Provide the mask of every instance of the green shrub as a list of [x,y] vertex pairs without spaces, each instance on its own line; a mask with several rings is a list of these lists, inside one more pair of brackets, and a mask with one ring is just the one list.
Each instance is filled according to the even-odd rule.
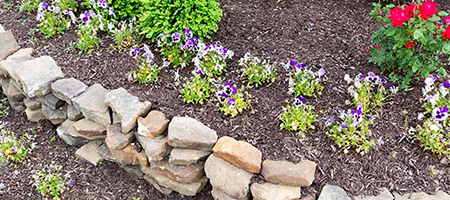
[[222,10],[219,6],[219,3],[215,0],[143,0],[144,5],[142,13],[139,16],[139,25],[138,27],[145,36],[154,42],[158,36],[164,33],[170,34],[177,32],[181,32],[189,28],[193,33],[195,35],[202,39],[204,38],[208,38],[211,33],[217,31],[218,27],[217,23],[221,18],[222,14]]
[[297,131],[299,136],[303,136],[304,132],[305,132],[311,129],[315,129],[314,123],[317,122],[317,116],[313,113],[314,107],[311,105],[306,105],[304,99],[300,97],[297,97],[294,102],[292,106],[287,101],[287,106],[283,108],[283,113],[278,117],[281,121],[280,128],[290,131]]
[[184,98],[184,101],[187,103],[202,104],[207,101],[210,97],[212,91],[212,87],[210,82],[208,79],[200,77],[199,75],[196,75],[193,77],[183,85],[182,93]]
[[112,5],[112,7],[115,11],[116,17],[119,20],[123,20],[130,19],[137,16],[139,13],[142,6],[142,4],[140,0],[108,0],[108,3]]

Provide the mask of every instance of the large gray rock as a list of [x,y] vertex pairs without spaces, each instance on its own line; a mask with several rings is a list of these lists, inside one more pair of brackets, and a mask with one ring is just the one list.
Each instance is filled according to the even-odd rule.
[[167,161],[162,161],[160,162],[152,162],[149,168],[142,168],[143,172],[147,174],[155,173],[161,175],[163,175],[169,178],[174,181],[181,183],[189,183],[196,182],[201,179],[204,175],[204,168],[203,164],[197,164],[186,166],[177,166],[169,164]]
[[261,173],[268,182],[279,184],[294,186],[299,186],[306,187],[311,185],[315,178],[315,172],[317,164],[311,161],[307,160],[303,160],[296,164],[286,161],[279,161],[265,160],[262,165],[262,169]]
[[92,165],[97,166],[103,159],[98,152],[98,149],[102,143],[102,141],[96,140],[97,141],[92,141],[83,146],[77,150],[75,154],[77,158]]
[[213,188],[211,192],[212,197],[213,195],[214,200],[248,200],[250,195],[246,197],[237,199],[238,198],[234,198],[228,195],[224,192],[219,189],[215,188]]
[[104,104],[105,100],[105,96],[108,91],[104,87],[99,84],[94,84],[87,89],[84,93],[77,97],[73,99],[73,103],[77,109],[81,111],[86,118],[105,126],[110,125],[111,121],[108,109],[106,105]]
[[124,148],[129,145],[134,138],[134,134],[132,132],[125,134],[124,135],[121,131],[121,127],[120,123],[116,123],[118,124],[108,125],[107,128],[107,135],[106,139],[105,139],[108,144],[108,147],[112,149],[119,150]]
[[331,185],[325,185],[322,189],[322,190],[319,196],[318,200],[351,200],[351,199],[347,194],[344,189],[341,188],[337,186]]
[[150,175],[146,175],[145,174],[144,179],[148,182],[157,190],[161,193],[165,195],[170,195],[173,191],[169,189],[159,185]]
[[300,199],[301,195],[301,187],[285,186],[276,184],[268,183],[258,184],[260,183],[253,183],[251,187],[251,192],[254,200],[296,200]]
[[181,183],[179,183],[163,175],[162,175],[152,172],[146,175],[149,176],[155,180],[157,184],[169,189],[177,192],[183,195],[190,196],[194,196],[204,188],[207,182],[207,178],[205,177],[201,178],[199,181],[187,184]]
[[23,101],[26,107],[31,110],[36,110],[40,108],[41,108],[41,103],[42,103],[38,98],[34,98],[30,99],[26,98],[27,99],[23,99],[25,100]]
[[101,144],[97,150],[98,154],[105,160],[112,162],[116,162],[116,161],[115,157],[114,157],[105,143]]
[[32,110],[27,108],[25,111],[26,115],[28,120],[32,122],[37,122],[46,118],[45,117],[43,114],[41,109]]
[[122,125],[122,132],[127,133],[131,131],[136,125],[136,121],[140,116],[145,114],[149,111],[151,107],[151,103],[147,101],[145,102],[140,102],[138,98],[132,95],[127,91],[123,88],[119,88],[111,91],[105,95],[105,101],[104,101],[107,106],[111,107],[114,112],[116,113],[120,120]]
[[78,121],[73,124],[74,128],[79,134],[88,139],[102,139],[106,137],[106,127],[90,120],[86,119],[83,119]]
[[394,197],[387,188],[383,188],[380,192],[380,194],[375,196],[366,196],[362,195],[354,197],[354,200],[394,200]]
[[11,31],[7,31],[3,32],[0,32],[0,60],[4,60],[5,59],[10,55],[18,50],[20,47],[16,40],[15,40],[14,36]]
[[64,123],[57,128],[57,133],[60,138],[67,144],[71,146],[80,146],[84,143],[86,143],[86,140],[79,134],[76,131],[73,127],[73,125],[74,121],[68,120],[67,119]]
[[4,27],[0,24],[0,33],[2,32],[6,32],[5,31]]
[[253,175],[250,173],[242,169],[236,167],[230,163],[213,155],[210,155],[205,164],[205,171],[206,175],[210,180],[211,185],[227,194],[229,196],[233,198],[239,199],[248,197],[249,193],[249,187],[250,181]]
[[13,101],[18,102],[20,102],[24,100],[25,99],[25,95],[24,94],[21,90],[16,82],[12,80],[9,81],[9,86],[8,86],[6,91],[3,93],[9,98]]
[[167,137],[163,136],[158,137],[154,138],[149,138],[135,134],[136,137],[138,141],[141,145],[145,151],[148,158],[150,162],[153,162],[160,161],[170,152],[171,148],[168,144],[168,142]]
[[83,115],[80,110],[76,109],[74,106],[70,105],[68,105],[67,108],[67,115],[68,119],[73,120],[71,121],[76,121],[82,119],[83,117]]
[[61,70],[56,64],[56,63],[51,57],[47,56],[43,56],[35,59],[25,61],[16,66],[10,75],[11,75],[11,78],[21,85],[24,92],[27,97],[30,98],[38,96],[43,96],[51,92],[51,83],[63,77],[64,75]]
[[32,49],[30,48],[26,49],[21,49],[12,55],[10,56],[5,60],[4,61],[0,61],[0,77],[9,78],[11,73],[13,73],[13,72],[16,67],[17,66],[21,64],[21,62],[33,59],[31,55],[32,53]]
[[45,95],[43,99],[43,103],[44,103],[49,107],[54,110],[56,110],[60,108],[65,105],[65,102],[61,100],[51,93],[50,93],[46,95]]
[[169,125],[168,132],[169,145],[173,147],[182,148],[187,148],[203,150],[211,150],[218,138],[217,133],[197,120],[189,117],[174,117]]
[[211,152],[209,151],[205,151],[192,149],[188,149],[174,148],[170,153],[169,163],[173,165],[188,165],[196,163],[200,160],[201,160],[207,157],[207,156],[211,154]]
[[52,91],[55,96],[71,105],[74,98],[79,96],[81,94],[88,88],[87,85],[80,81],[74,78],[67,78],[65,79],[61,79],[51,84]]
[[169,121],[163,113],[159,111],[154,110],[149,113],[145,118],[141,117],[138,118],[138,134],[139,134],[146,137],[153,138],[157,137],[163,134],[166,130],[170,121]]
[[55,110],[54,110],[45,104],[42,104],[42,112],[46,119],[50,120],[52,124],[56,125],[61,124],[66,121],[67,117],[67,106],[62,107],[62,108]]

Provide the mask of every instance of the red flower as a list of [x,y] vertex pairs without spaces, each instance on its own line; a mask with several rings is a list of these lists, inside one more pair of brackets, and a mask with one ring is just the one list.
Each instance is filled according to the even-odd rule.
[[410,41],[405,45],[406,49],[407,47],[408,49],[413,47],[417,45],[415,44],[417,43]]
[[417,9],[418,11],[418,5],[416,4],[410,4],[410,5],[405,7],[405,12],[406,10],[409,14],[414,15],[414,13]]
[[450,26],[446,28],[444,32],[440,32],[442,33],[442,38],[448,40],[450,39]]
[[382,47],[379,45],[378,45],[374,48],[379,49]]
[[369,51],[370,49],[369,45],[367,48],[366,46],[366,50]]
[[392,23],[395,27],[402,26],[404,22],[406,22],[411,18],[408,14],[408,12],[407,12],[400,7],[393,8],[395,9],[390,10],[390,14],[389,19],[393,20],[392,21]]
[[444,17],[444,23],[449,24],[450,24],[450,16],[446,16],[448,17]]
[[433,15],[438,13],[437,8],[437,3],[433,3],[432,1],[427,1],[421,4],[419,8],[420,12],[419,13],[420,17],[424,20],[428,20],[428,18],[433,16]]

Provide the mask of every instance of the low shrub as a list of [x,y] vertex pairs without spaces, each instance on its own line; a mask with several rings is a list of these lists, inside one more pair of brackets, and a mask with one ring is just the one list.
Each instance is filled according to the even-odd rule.
[[291,60],[285,64],[285,68],[290,71],[289,78],[289,92],[295,94],[295,96],[315,97],[322,94],[323,87],[321,83],[325,75],[325,71],[322,67],[318,72],[314,72],[303,63],[297,63],[293,60]]
[[276,68],[273,66],[276,64],[271,64],[269,61],[265,60],[261,60],[257,57],[254,56],[249,53],[246,53],[244,57],[240,59],[239,64],[239,65],[243,67],[242,70],[242,75],[247,81],[247,86],[250,87],[257,87],[261,86],[266,83],[271,83],[275,81],[276,79]]
[[37,10],[42,1],[38,0],[22,0],[19,8],[19,12],[23,12],[24,11],[28,13],[29,14]]
[[116,19],[120,21],[127,20],[131,19],[135,17],[139,14],[142,7],[142,3],[141,0],[108,0],[108,2],[112,7],[114,10],[116,14]]
[[22,134],[19,138],[14,132],[10,131],[12,130],[8,127],[9,122],[0,122],[0,162],[6,163],[9,162],[20,163],[24,163],[28,157],[34,147],[33,137],[27,133]]
[[186,81],[183,86],[182,93],[184,98],[184,102],[189,103],[197,103],[202,104],[207,101],[210,97],[212,92],[212,84],[209,79],[205,78],[203,78],[199,75],[194,75],[194,76],[189,79],[191,80]]
[[135,46],[140,39],[139,34],[136,32],[135,27],[135,20],[133,19],[129,21],[123,21],[119,22],[117,28],[115,26],[112,31],[114,41],[115,45],[111,44],[113,48],[119,51],[121,51],[130,47]]
[[193,57],[196,54],[199,44],[202,44],[197,37],[193,36],[192,32],[188,28],[181,33],[176,32],[169,36],[164,33],[159,36],[157,40],[157,45],[160,49],[160,52],[164,60],[168,61],[174,68],[179,67],[183,68],[189,65]]
[[307,105],[305,99],[301,97],[297,97],[292,104],[292,106],[289,102],[285,102],[288,104],[283,109],[283,113],[278,117],[281,121],[280,128],[290,131],[296,131],[301,138],[307,130],[315,129],[314,123],[317,122],[317,116],[313,113],[314,107],[311,105]]
[[77,8],[77,3],[73,0],[62,0],[58,1],[55,1],[47,3],[45,1],[39,4],[37,12],[37,20],[40,21],[39,26],[41,33],[47,38],[52,37],[58,34],[61,34],[71,27],[71,24],[75,22],[76,18],[74,14]]
[[[229,50],[222,46],[217,43],[219,42],[213,42],[212,44],[203,48],[198,48],[197,56],[193,58],[193,61],[197,71],[199,70],[203,74],[209,77],[216,77],[220,76],[225,72],[227,67],[226,60],[232,58],[234,54],[233,51]],[[198,45],[202,47],[205,45]]]

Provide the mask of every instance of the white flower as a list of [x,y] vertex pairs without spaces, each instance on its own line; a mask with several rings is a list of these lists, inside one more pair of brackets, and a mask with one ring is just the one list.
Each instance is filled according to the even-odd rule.
[[359,89],[360,87],[361,89],[361,84],[359,80],[356,80],[354,83],[355,87]]
[[422,120],[424,116],[424,114],[423,113],[419,113],[418,118],[418,120]]
[[398,87],[394,86],[391,86],[390,91],[394,94],[396,94],[398,91]]
[[425,79],[425,84],[428,85],[432,85],[436,79],[434,76],[430,75]]
[[443,97],[444,97],[449,93],[448,89],[447,89],[443,86],[441,86],[440,85],[439,90]]
[[436,124],[432,124],[429,126],[430,130],[434,131],[438,131],[439,129],[439,128]]

